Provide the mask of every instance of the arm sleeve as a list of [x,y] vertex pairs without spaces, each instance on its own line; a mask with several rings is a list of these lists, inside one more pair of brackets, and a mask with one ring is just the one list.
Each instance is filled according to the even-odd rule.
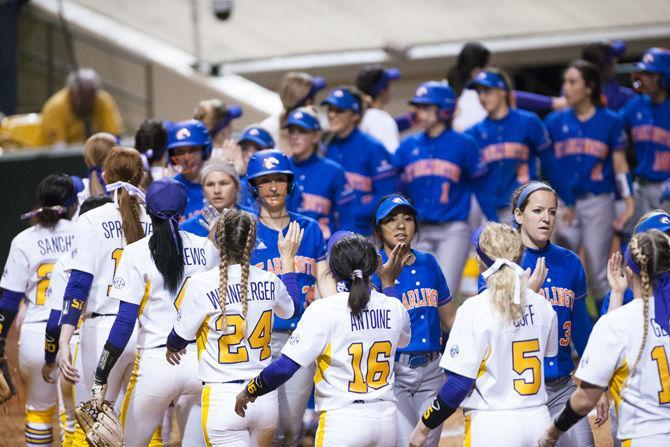
[[302,366],[307,366],[314,362],[317,357],[322,353],[327,343],[330,327],[325,318],[325,315],[320,315],[319,311],[323,306],[324,300],[319,300],[311,304],[305,311],[290,339],[283,347],[282,353],[297,363]]
[[517,108],[538,112],[548,111],[552,110],[552,97],[535,93],[523,91],[514,91],[514,97]]
[[612,314],[608,314],[599,319],[596,323],[594,327],[575,374],[578,379],[603,388],[607,387],[616,370],[622,363],[623,350],[625,339],[612,328],[610,322]]
[[277,316],[284,319],[288,319],[297,316],[301,308],[301,296],[298,284],[297,273],[293,272],[289,273],[285,273],[281,275],[281,281],[278,277],[274,280],[277,288],[276,305],[274,311]]
[[109,344],[121,350],[124,350],[130,338],[135,327],[139,312],[139,304],[133,304],[122,301],[119,306],[119,310],[109,334],[107,341]]
[[58,349],[58,343],[60,335],[60,328],[59,321],[62,313],[58,310],[52,309],[48,318],[45,333],[45,354],[44,352],[45,363],[51,364],[55,362]]
[[580,358],[583,354],[585,349],[590,335],[593,329],[591,319],[587,311],[585,298],[579,300],[575,300],[573,308],[571,328],[572,340],[575,348]]
[[63,302],[63,306],[61,324],[69,324],[76,327],[82,312],[84,304],[88,297],[91,287],[93,279],[93,275],[89,273],[76,270],[72,270],[70,276],[64,295]]
[[24,294],[21,292],[17,292],[9,290],[3,290],[0,299],[0,339],[6,338],[14,320],[18,312],[21,300]]
[[263,369],[260,374],[260,378],[263,384],[263,388],[265,392],[273,391],[286,382],[297,372],[300,367],[300,365],[282,353],[279,358]]
[[488,341],[486,335],[478,332],[475,322],[476,316],[472,315],[471,306],[467,301],[458,308],[453,326],[449,334],[449,338],[439,365],[443,368],[463,376],[476,379],[482,360],[486,357],[488,346]]
[[466,377],[448,370],[446,372],[446,379],[438,394],[443,401],[452,408],[456,409],[460,406],[462,402],[467,396],[475,382],[473,378]]

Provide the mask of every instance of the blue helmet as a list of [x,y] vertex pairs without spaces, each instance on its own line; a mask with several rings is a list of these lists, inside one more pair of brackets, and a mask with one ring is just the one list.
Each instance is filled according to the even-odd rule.
[[270,133],[266,130],[259,126],[249,126],[243,133],[241,137],[238,141],[238,144],[242,144],[244,142],[251,142],[256,144],[262,149],[270,149],[275,147],[275,142],[273,138]]
[[446,119],[454,112],[456,105],[456,97],[454,91],[446,82],[429,81],[421,84],[415,92],[413,97],[408,103],[412,105],[433,105],[437,106],[439,115],[441,119]]
[[662,84],[665,89],[670,89],[670,50],[663,48],[654,47],[647,50],[644,54],[640,62],[636,63],[636,68],[641,71],[660,74]]
[[251,193],[256,198],[258,194],[257,188],[252,180],[266,175],[277,174],[286,174],[289,178],[289,184],[288,193],[290,194],[293,190],[293,173],[290,162],[287,156],[280,151],[275,149],[268,149],[259,151],[252,155],[249,161],[247,171],[247,180]]
[[192,119],[174,123],[168,127],[168,142],[167,147],[170,158],[173,156],[173,149],[186,146],[203,146],[203,159],[208,159],[211,152],[212,146],[210,135],[205,125],[200,121]]

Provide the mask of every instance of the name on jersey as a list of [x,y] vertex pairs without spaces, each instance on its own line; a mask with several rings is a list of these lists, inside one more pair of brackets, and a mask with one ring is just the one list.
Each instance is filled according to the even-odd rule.
[[206,257],[206,252],[204,248],[188,247],[184,247],[183,251],[184,261],[185,264],[190,266],[197,265],[206,265],[207,262]]
[[348,183],[354,191],[368,192],[372,192],[372,178],[359,174],[351,172],[344,172]]
[[56,254],[69,252],[71,249],[72,241],[75,235],[59,235],[40,239],[36,242],[40,250],[40,255]]
[[[112,220],[108,221],[105,221],[101,224],[103,232],[103,236],[107,239],[123,238],[122,226],[122,222],[119,220]],[[141,222],[145,235],[150,235],[152,232],[152,227],[151,223],[147,222]]]
[[355,331],[377,329],[391,329],[390,313],[391,309],[373,309],[369,310],[365,309],[358,315],[351,315],[351,330]]
[[529,150],[527,146],[520,143],[512,142],[506,142],[502,143],[489,145],[483,148],[482,155],[483,160],[488,163],[505,159],[528,160],[529,156]]
[[534,325],[534,318],[533,305],[526,305],[526,309],[523,316],[518,320],[514,322],[514,326],[518,328],[518,327],[522,327],[530,325]]
[[570,138],[570,139],[555,142],[554,146],[555,156],[559,158],[576,155],[589,155],[601,159],[605,159],[609,153],[609,149],[607,145],[601,141],[589,138]]
[[662,151],[654,151],[654,157],[653,170],[656,171],[665,172],[670,171],[670,152]]
[[[249,288],[248,301],[262,301],[275,300],[275,292],[276,286],[274,282],[270,281],[265,281],[259,282],[249,281]],[[241,285],[239,284],[231,284],[227,286],[227,293],[226,304],[232,304],[241,303],[242,298]],[[219,309],[219,300],[220,296],[218,288],[210,291],[206,294],[215,309]]]
[[632,127],[631,131],[632,140],[636,143],[649,142],[658,144],[670,148],[670,131],[654,125],[640,125]]
[[454,182],[458,182],[460,180],[461,168],[457,165],[447,160],[435,159],[421,159],[407,165],[404,171],[403,178],[404,182],[410,182],[417,178],[429,176],[435,176],[449,179]]
[[667,337],[668,335],[667,331],[666,331],[656,322],[654,318],[650,318],[650,322],[653,331],[656,336],[660,338]]
[[423,307],[438,307],[438,291],[431,288],[416,288],[408,290],[402,294],[402,303],[406,310]]
[[575,294],[572,290],[560,287],[544,287],[540,289],[539,293],[554,306],[558,306],[565,307],[572,309],[574,304]]
[[321,214],[329,214],[331,210],[331,200],[325,197],[313,194],[302,192],[302,202],[300,207],[299,212],[313,212]]
[[[316,259],[304,256],[294,256],[294,269],[296,273],[301,273],[316,277]],[[268,259],[264,262],[258,262],[255,266],[278,275],[282,274],[281,259],[278,257]]]

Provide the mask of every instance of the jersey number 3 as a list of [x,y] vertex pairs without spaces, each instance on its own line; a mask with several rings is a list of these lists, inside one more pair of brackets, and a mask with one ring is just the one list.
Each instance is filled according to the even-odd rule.
[[367,393],[369,388],[378,389],[387,385],[390,372],[390,364],[389,360],[392,352],[392,344],[388,341],[377,341],[370,347],[367,358],[367,369],[365,376],[362,370],[363,344],[359,342],[350,344],[348,352],[351,357],[352,367],[354,375],[353,380],[349,382],[348,388],[350,392],[359,393]]
[[513,360],[513,370],[520,375],[529,370],[531,371],[532,378],[528,380],[524,378],[518,379],[514,379],[514,389],[521,395],[533,395],[538,392],[541,384],[541,359],[536,355],[528,355],[540,352],[540,348],[538,339],[533,339],[529,340],[512,342]]

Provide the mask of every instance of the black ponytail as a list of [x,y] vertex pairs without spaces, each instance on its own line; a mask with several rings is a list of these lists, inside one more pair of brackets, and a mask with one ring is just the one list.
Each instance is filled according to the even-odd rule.
[[348,285],[349,291],[348,304],[353,315],[358,315],[367,305],[370,299],[369,280],[377,268],[377,255],[373,243],[358,234],[344,237],[334,245],[330,253],[329,264],[330,269],[337,281],[343,281]]
[[[75,194],[75,189],[71,179],[68,175],[61,173],[56,173],[48,176],[41,181],[37,189],[37,199],[40,209],[35,216],[36,223],[46,227],[54,227],[59,221],[67,216],[67,208],[72,204],[68,204],[68,200]],[[61,210],[56,207],[63,207]]]
[[184,275],[183,246],[182,240],[178,230],[178,225],[174,220],[170,219],[164,220],[150,214],[153,227],[153,232],[148,243],[152,258],[158,270],[163,277],[164,282],[168,290],[173,294],[175,294],[182,281]]

